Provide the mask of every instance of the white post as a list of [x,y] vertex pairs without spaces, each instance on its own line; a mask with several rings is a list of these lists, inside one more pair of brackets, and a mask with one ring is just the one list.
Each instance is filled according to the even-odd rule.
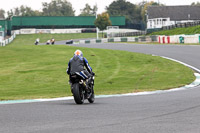
[[98,35],[99,31],[98,33],[98,27],[96,27],[97,37],[98,40],[99,38],[99,33]]
[[[98,27],[96,27],[97,39],[99,39],[99,33],[98,35],[99,31],[98,33]],[[97,10],[96,12],[96,20],[97,18]],[[97,6],[97,3],[96,4]]]

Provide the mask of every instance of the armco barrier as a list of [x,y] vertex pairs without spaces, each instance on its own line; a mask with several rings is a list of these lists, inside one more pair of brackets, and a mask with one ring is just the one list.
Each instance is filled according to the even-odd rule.
[[161,37],[159,35],[158,39],[158,43],[161,43]]
[[198,34],[196,35],[189,35],[185,36],[184,41],[184,43],[199,43],[199,35]]
[[124,37],[110,38],[106,39],[108,38],[99,39],[85,40],[81,40],[80,39],[79,44],[90,43],[98,43],[115,42],[158,42],[162,44],[168,44],[185,43],[200,43],[200,34],[195,34],[197,35],[182,35],[166,36],[150,36],[134,37]]
[[152,42],[157,42],[158,40],[158,36],[150,36]]
[[162,43],[165,43],[165,36],[163,36],[162,39]]
[[90,43],[90,40],[85,40],[85,43]]
[[200,42],[200,34],[199,36],[199,44]]
[[167,43],[170,43],[171,39],[170,41],[170,36],[168,36],[167,39]]
[[119,37],[115,38],[113,38],[114,40],[114,42],[120,42],[121,40],[121,38]]
[[182,43],[184,43],[184,38],[185,40],[184,36],[180,36],[179,38],[179,42]]
[[102,43],[104,43],[108,42],[108,39],[107,38],[103,38],[102,40],[101,38]]
[[159,39],[159,43],[162,43],[160,44],[165,43],[165,38],[164,40],[165,36],[160,36],[158,37]]
[[139,42],[146,42],[146,36],[141,36],[143,37],[139,37]]
[[152,38],[150,36],[146,36],[146,42],[152,42]]
[[181,35],[167,36],[158,36],[158,42],[162,44],[163,43],[174,43],[172,44],[181,43],[179,44],[188,43],[200,43],[200,34],[195,34],[197,35]]
[[109,41],[107,42],[114,42],[114,39],[112,38],[107,40]]
[[170,43],[179,43],[179,36],[177,35],[173,36],[170,36]]
[[127,41],[130,42],[135,42],[135,37],[127,37]]
[[96,43],[96,39],[90,39],[92,40],[86,40],[91,42],[86,42],[89,43]]
[[137,38],[139,37],[135,38],[135,42],[139,42],[139,38]]
[[79,42],[80,44],[84,44],[85,42],[85,40],[80,40]]
[[127,42],[129,40],[126,38],[121,38],[121,42]]
[[101,43],[103,41],[101,40],[96,40],[96,43]]
[[[79,44],[92,43],[90,44],[96,43],[100,43],[115,42],[142,42],[140,41],[145,42],[145,41],[149,42],[153,42],[152,41],[151,37],[147,36],[147,37],[144,36],[139,38],[137,37],[123,37],[109,38],[96,39],[86,40],[81,40],[80,39]],[[156,36],[155,35],[156,39],[156,41],[158,37]]]

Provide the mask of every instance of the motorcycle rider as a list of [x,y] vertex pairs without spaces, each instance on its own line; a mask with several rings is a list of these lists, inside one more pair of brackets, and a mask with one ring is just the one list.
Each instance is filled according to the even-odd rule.
[[[85,80],[87,81],[86,83],[86,87],[88,90],[89,86],[89,85],[91,81],[91,79],[94,74],[92,71],[92,69],[89,64],[86,58],[83,57],[83,55],[82,51],[78,50],[77,49],[74,53],[74,55],[70,60],[68,64],[68,67],[66,71],[69,76],[69,78],[71,74],[72,75],[76,74],[80,76]],[[71,79],[70,79],[70,83],[71,83]]]

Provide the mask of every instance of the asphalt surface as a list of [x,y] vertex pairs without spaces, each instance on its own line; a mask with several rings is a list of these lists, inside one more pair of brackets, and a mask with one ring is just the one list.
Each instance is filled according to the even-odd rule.
[[[76,105],[73,100],[48,102],[0,105],[0,133],[61,133],[65,132],[74,133],[116,133],[200,133],[200,87],[196,87],[187,90],[148,95],[134,96],[103,98],[96,99],[94,104]],[[86,44],[82,45],[76,45],[74,46],[88,47],[112,49],[116,49],[149,54],[153,54],[170,57],[181,61],[200,69],[200,46],[188,46],[166,45],[157,45],[111,44]]]

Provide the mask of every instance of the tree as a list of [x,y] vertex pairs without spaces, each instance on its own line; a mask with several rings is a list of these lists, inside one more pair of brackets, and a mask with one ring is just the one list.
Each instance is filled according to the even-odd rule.
[[2,9],[0,9],[0,19],[5,19],[5,11]]
[[10,11],[7,12],[8,19],[9,19],[13,16],[41,16],[42,14],[42,13],[36,10],[33,10],[29,7],[21,5],[21,6],[10,10]]
[[[20,14],[19,12],[20,16],[41,16],[42,14],[42,13],[36,10],[32,10],[30,7],[26,7],[22,6],[20,8]],[[17,14],[16,11],[15,14]]]
[[112,25],[110,20],[109,15],[109,14],[105,12],[103,13],[98,15],[97,18],[94,23],[96,27],[98,27],[102,32],[102,38],[103,36],[103,30],[105,30],[107,26],[111,26]]
[[126,20],[126,23],[137,23],[141,21],[141,16],[140,11],[141,11],[138,7],[138,6],[126,1],[127,0],[118,0],[113,2],[107,7],[106,8],[106,9],[110,16],[125,16]]
[[14,9],[14,15],[16,16],[20,16],[20,9],[18,7]]
[[9,21],[14,14],[12,10],[12,9],[9,11],[7,11],[7,19],[9,19]]
[[42,3],[43,7],[43,15],[46,16],[74,16],[75,12],[72,7],[72,4],[66,0],[53,0],[49,3],[46,2]]
[[143,3],[141,13],[142,19],[145,23],[146,21],[146,12],[148,7],[151,6],[162,6],[164,5],[159,3],[153,1],[149,2]]
[[97,5],[93,6],[93,7],[92,9],[88,3],[87,5],[86,3],[85,8],[81,9],[81,14],[78,16],[95,16],[98,8],[97,9]]
[[98,8],[97,5],[94,5],[92,10],[92,14],[96,15],[97,13]]
[[195,6],[200,6],[200,2],[195,2],[197,3],[194,2],[190,5]]

